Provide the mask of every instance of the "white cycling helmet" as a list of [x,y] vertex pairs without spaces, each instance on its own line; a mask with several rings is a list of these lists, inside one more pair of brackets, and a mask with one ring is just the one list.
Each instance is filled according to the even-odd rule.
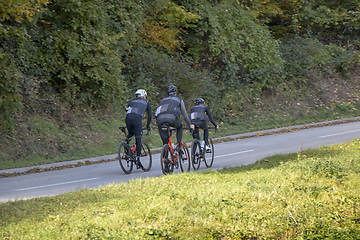
[[138,98],[138,96],[142,97],[145,97],[147,95],[146,91],[142,89],[138,89],[135,94]]

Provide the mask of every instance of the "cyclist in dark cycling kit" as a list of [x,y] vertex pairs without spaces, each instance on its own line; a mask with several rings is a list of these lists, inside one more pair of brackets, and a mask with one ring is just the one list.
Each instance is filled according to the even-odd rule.
[[[191,110],[190,116],[191,124],[195,125],[204,130],[204,139],[206,147],[206,150],[210,149],[208,141],[209,133],[207,124],[210,120],[217,130],[219,128],[212,116],[209,109],[204,103],[204,99],[200,98],[198,98],[193,102],[196,104]],[[198,136],[199,132],[195,132],[193,135],[194,138]]]
[[148,112],[147,129],[150,130],[151,115],[151,107],[150,103],[146,98],[147,94],[145,90],[140,89],[135,92],[136,99],[130,101],[128,105],[126,119],[125,117],[125,122],[128,130],[128,134],[127,139],[135,135],[136,143],[136,154],[137,154],[135,162],[137,168],[141,168],[141,164],[139,160],[140,159],[141,149],[142,127],[142,119],[146,111]]
[[177,136],[177,146],[176,148],[179,152],[180,148],[180,144],[182,140],[183,128],[181,120],[179,115],[183,115],[184,119],[189,126],[191,125],[190,121],[186,112],[185,106],[183,100],[176,96],[177,88],[173,85],[169,85],[166,90],[169,96],[161,100],[160,105],[157,109],[155,115],[157,122],[160,136],[164,144],[168,144],[168,138],[169,138],[167,130],[162,130],[161,126],[165,123],[169,124],[168,125],[177,129],[176,138]]

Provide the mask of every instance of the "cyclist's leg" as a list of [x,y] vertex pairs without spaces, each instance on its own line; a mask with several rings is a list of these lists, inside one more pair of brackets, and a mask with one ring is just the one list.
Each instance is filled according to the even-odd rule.
[[163,145],[168,144],[168,137],[169,139],[168,131],[162,129],[162,125],[166,123],[170,125],[169,122],[169,121],[165,114],[164,114],[157,116],[157,121],[159,134],[162,140],[163,144]]
[[176,118],[174,114],[160,114],[159,116],[158,114],[157,120],[159,131],[160,136],[163,142],[163,144],[168,144],[169,132],[166,130],[162,130],[161,125],[165,123],[172,127],[176,127],[175,124],[175,122]]
[[[162,125],[166,123],[169,126],[171,126],[172,120],[170,114],[161,114],[157,116],[157,121],[159,133],[163,143],[163,146],[161,152],[161,168],[164,174],[167,174],[172,172],[174,167],[174,165],[170,163],[169,154],[169,144],[168,146],[169,140],[169,133],[167,129],[162,129]],[[171,159],[171,154],[170,157]]]
[[[162,130],[161,124],[166,123],[166,122],[161,119],[157,119],[158,128],[160,137],[161,137],[163,145],[163,149],[164,147],[164,146],[168,144],[169,140],[168,139],[168,131],[166,130]],[[169,151],[168,150],[164,151],[166,150],[162,151],[163,152],[161,153],[165,155],[161,157],[165,159],[166,159],[170,156],[167,155],[169,155]]]
[[141,152],[141,147],[142,129],[142,119],[140,115],[134,114],[128,114],[125,121],[127,125],[129,133],[128,137],[135,135],[136,143],[136,147],[137,157],[139,157]]
[[126,123],[128,127],[129,131],[129,133],[128,137],[131,136],[135,135],[136,145],[136,157],[135,162],[138,168],[142,167],[141,166],[141,163],[139,159],[140,157],[141,151],[141,147],[142,127],[142,119],[140,115],[134,114],[128,114],[126,118]]
[[140,157],[141,151],[141,143],[142,131],[142,127],[141,118],[139,115],[139,118],[135,119],[134,118],[135,132],[136,148],[136,156],[139,157]]
[[128,139],[133,136],[135,135],[135,131],[133,123],[132,116],[130,116],[134,114],[128,115],[130,114],[126,115],[125,122],[128,132],[128,135],[125,137]]
[[202,130],[203,128],[204,134],[204,141],[206,145],[209,145],[209,140],[208,142],[209,134],[207,123],[206,121],[201,121],[201,123],[200,121],[198,125]]
[[198,139],[200,138],[199,127],[198,129],[199,125],[199,122],[192,122],[192,123],[195,127],[195,128],[192,132],[193,139],[198,138]]
[[180,144],[182,140],[183,130],[182,122],[181,122],[180,118],[177,118],[174,123],[173,128],[174,126],[177,130],[176,136],[177,138],[177,145],[179,145]]

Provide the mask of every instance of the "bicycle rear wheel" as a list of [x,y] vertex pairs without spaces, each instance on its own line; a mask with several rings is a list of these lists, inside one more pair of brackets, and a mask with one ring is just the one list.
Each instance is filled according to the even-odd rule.
[[141,152],[140,157],[140,161],[142,165],[142,170],[145,172],[149,171],[151,169],[152,163],[152,157],[151,152],[149,146],[146,142],[142,140]]
[[163,145],[162,150],[161,148],[160,161],[161,169],[164,175],[167,175],[173,173],[174,167],[173,161],[174,163],[173,157],[168,144],[164,144],[166,145]]
[[129,155],[131,150],[128,144],[124,142],[122,142],[119,144],[118,153],[118,157],[121,169],[122,169],[125,174],[130,174],[132,171],[133,166],[133,162],[130,155]]
[[209,150],[205,150],[204,148],[204,161],[207,168],[210,168],[212,166],[214,158],[214,148],[213,143],[211,138],[209,138],[209,142],[210,148]]
[[181,146],[183,150],[183,154],[178,154],[178,160],[180,164],[180,168],[182,172],[189,172],[190,170],[191,161],[188,148],[183,142],[181,142]]
[[192,141],[191,148],[191,159],[192,165],[194,170],[198,170],[200,166],[201,160],[201,152],[200,143],[197,138]]

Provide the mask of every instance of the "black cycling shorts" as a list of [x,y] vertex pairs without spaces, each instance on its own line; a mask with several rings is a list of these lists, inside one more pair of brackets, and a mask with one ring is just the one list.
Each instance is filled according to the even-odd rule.
[[128,131],[128,137],[134,136],[135,134],[135,138],[140,138],[141,140],[142,134],[142,118],[140,115],[136,114],[127,114],[125,121]]
[[182,128],[182,123],[179,117],[178,119],[174,114],[159,114],[157,118],[157,122],[159,130],[159,133],[162,140],[166,140],[169,136],[168,135],[168,131],[164,131],[161,129],[161,125],[165,123],[169,124],[168,125],[177,129]]

